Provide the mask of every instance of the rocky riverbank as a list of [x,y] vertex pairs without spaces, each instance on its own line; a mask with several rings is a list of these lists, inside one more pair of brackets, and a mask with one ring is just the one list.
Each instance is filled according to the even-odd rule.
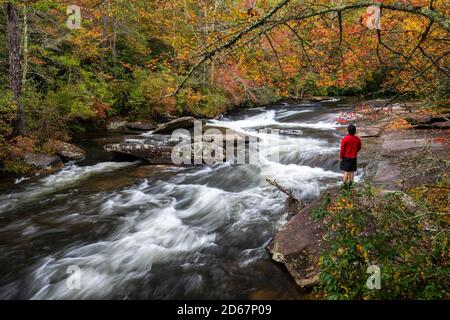
[[[385,101],[373,101],[351,114],[349,121],[356,123],[358,130],[357,134],[361,137],[363,145],[358,161],[360,167],[364,170],[363,180],[379,189],[381,195],[395,191],[404,191],[417,185],[435,182],[438,175],[442,173],[438,167],[433,167],[433,162],[418,165],[416,160],[428,156],[446,160],[448,153],[448,126],[449,114],[435,114],[427,113],[419,103],[399,103],[387,108],[381,108]],[[287,199],[286,210],[292,218],[275,234],[267,249],[271,253],[273,260],[284,264],[298,285],[302,287],[310,287],[316,285],[319,280],[319,273],[318,262],[321,252],[326,244],[323,239],[325,232],[323,224],[312,219],[311,214],[314,209],[319,207],[324,197],[336,195],[339,189],[325,190],[321,196],[306,206],[301,205],[291,198]]]

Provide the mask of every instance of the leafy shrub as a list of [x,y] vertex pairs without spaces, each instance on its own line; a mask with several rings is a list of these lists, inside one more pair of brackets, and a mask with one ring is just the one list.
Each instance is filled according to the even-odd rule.
[[17,159],[15,160],[7,160],[3,161],[3,165],[6,172],[16,174],[24,174],[28,173],[31,169],[32,168],[23,161],[24,160]]
[[[320,258],[320,283],[318,290],[324,292],[327,299],[448,299],[450,296],[448,291],[450,278],[448,240],[448,230],[449,224],[448,215],[431,210],[426,204],[415,201],[403,193],[392,193],[383,197],[376,195],[376,191],[368,186],[351,193],[343,193],[322,209],[323,220],[328,231],[324,238],[328,246]],[[369,276],[366,272],[369,265],[378,265],[381,269],[381,290],[371,290],[365,285]]]

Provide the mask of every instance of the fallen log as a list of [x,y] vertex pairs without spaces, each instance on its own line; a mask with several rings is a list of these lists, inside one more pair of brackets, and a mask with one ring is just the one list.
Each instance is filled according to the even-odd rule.
[[276,181],[269,178],[266,178],[266,181],[270,184],[275,187],[283,193],[285,194],[297,202],[304,206],[306,206],[306,205],[303,200],[300,199],[295,196],[291,191],[286,188],[282,186],[277,182]]

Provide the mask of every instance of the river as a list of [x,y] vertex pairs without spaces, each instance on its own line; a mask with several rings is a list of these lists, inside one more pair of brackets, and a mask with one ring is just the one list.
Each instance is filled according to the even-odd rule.
[[[338,146],[343,133],[334,121],[339,112],[351,110],[353,101],[335,100],[328,102],[284,104],[229,112],[213,124],[253,134],[260,128],[284,129],[276,138],[279,161],[266,160],[254,165],[233,165],[225,163],[220,165],[187,167],[151,166],[139,161],[116,161],[100,148],[111,134],[107,133],[79,137],[73,141],[87,150],[88,156],[83,162],[66,164],[63,170],[42,178],[36,177],[28,180],[4,181],[0,182],[0,299],[246,299],[261,298],[284,299],[301,299],[304,295],[283,267],[272,261],[265,248],[278,228],[286,222],[287,217],[283,209],[286,196],[267,183],[266,178],[276,179],[280,184],[295,191],[299,197],[308,200],[318,196],[321,191],[339,184]],[[69,265],[80,269],[80,288],[68,288],[67,283]],[[147,133],[130,135],[127,139],[138,140],[159,140],[167,138]],[[115,139],[126,139],[115,133]]]

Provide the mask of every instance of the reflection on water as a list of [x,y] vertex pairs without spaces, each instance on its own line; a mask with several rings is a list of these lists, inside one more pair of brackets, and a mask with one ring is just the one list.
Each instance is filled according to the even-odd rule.
[[[265,178],[275,179],[304,199],[313,199],[324,189],[337,184],[339,175],[337,153],[340,136],[334,118],[343,108],[334,103],[286,105],[235,112],[224,116],[221,120],[210,121],[215,125],[258,135],[264,148],[276,143],[277,147],[270,152],[279,152],[279,163],[264,158],[258,165],[222,165],[189,167],[151,166],[138,162],[112,162],[109,155],[99,151],[105,140],[97,137],[82,143],[90,156],[81,163],[68,165],[60,172],[40,179],[36,178],[3,187],[0,196],[0,298],[70,299],[77,298],[128,298],[151,299],[192,298],[301,298],[302,293],[282,267],[272,262],[265,248],[275,231],[285,222],[284,203],[285,196],[266,183]],[[81,271],[81,289],[67,289],[67,267],[77,265]],[[130,137],[135,140],[164,141],[167,137],[147,133]],[[258,128],[283,128],[282,134],[274,137],[256,132]]]

